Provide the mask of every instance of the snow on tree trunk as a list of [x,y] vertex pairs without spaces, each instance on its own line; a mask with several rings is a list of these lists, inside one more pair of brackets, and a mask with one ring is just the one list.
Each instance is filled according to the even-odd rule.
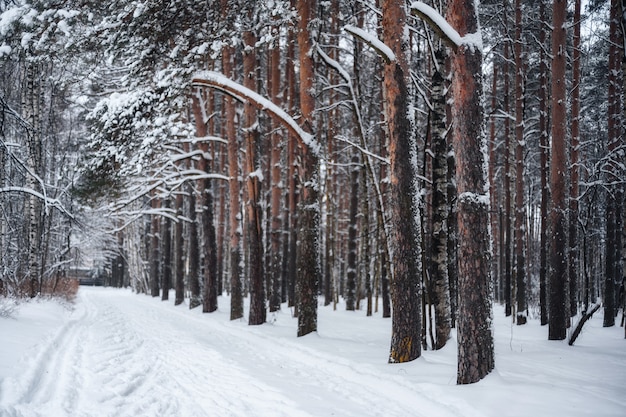
[[418,206],[417,163],[417,152],[410,110],[410,96],[409,92],[410,78],[408,63],[408,45],[406,21],[406,7],[403,2],[384,0],[382,4],[382,24],[384,40],[396,57],[384,66],[384,93],[386,101],[386,112],[389,136],[389,150],[391,165],[391,213],[394,278],[391,284],[392,318],[392,331],[389,363],[399,363],[413,360],[421,356],[421,279],[422,271],[420,247],[420,215]]
[[436,338],[435,349],[440,349],[445,346],[450,336],[451,324],[451,312],[448,273],[448,192],[448,150],[447,139],[445,77],[445,48],[440,40],[434,54],[436,62],[432,78],[432,141],[433,160],[432,165],[432,180],[433,184],[432,197],[432,223],[431,252],[433,292],[431,301],[435,308],[435,316]]
[[[485,377],[494,368],[494,348],[492,332],[492,296],[490,274],[489,199],[487,195],[486,176],[486,150],[482,101],[482,45],[478,44],[460,45],[452,57],[452,83],[451,88],[454,100],[451,111],[453,123],[452,135],[456,159],[456,177],[458,192],[459,265],[459,308],[457,324],[458,334],[458,363],[457,384],[474,383]],[[452,0],[449,4],[447,15],[448,21],[461,35],[474,34],[480,36],[476,5],[473,0]]]
[[524,197],[524,155],[525,151],[524,136],[524,87],[523,83],[524,75],[522,56],[522,7],[521,0],[515,0],[515,44],[514,48],[515,62],[515,136],[516,140],[515,155],[516,168],[515,207],[515,256],[516,300],[516,324],[521,325],[526,324],[527,319],[526,304],[526,277],[524,249],[526,236],[526,215]]
[[[317,293],[321,272],[319,261],[319,238],[320,208],[318,199],[319,185],[319,160],[318,151],[306,146],[302,150],[302,177],[305,181],[302,185],[302,199],[299,209],[299,226],[297,254],[296,299],[298,306],[298,329],[297,333],[298,337],[317,331]],[[316,16],[317,6],[316,1],[304,0],[298,0],[296,5],[298,14],[300,18],[297,38],[299,50],[300,76],[300,90],[301,127],[306,133],[311,133],[314,125],[314,112],[315,108],[313,58],[311,52],[313,35],[309,29]]]
[[[244,103],[244,127],[246,147],[246,156],[245,154],[247,181],[246,179],[248,201],[246,205],[247,217],[247,239],[249,255],[250,307],[248,324],[257,325],[264,323],[266,319],[265,292],[265,262],[263,252],[262,212],[261,201],[261,186],[262,176],[259,158],[259,137],[257,111],[252,103]],[[252,31],[244,31],[243,71],[243,85],[252,91],[256,91],[256,56],[255,49],[256,37]],[[255,20],[251,12],[248,16],[250,20]]]

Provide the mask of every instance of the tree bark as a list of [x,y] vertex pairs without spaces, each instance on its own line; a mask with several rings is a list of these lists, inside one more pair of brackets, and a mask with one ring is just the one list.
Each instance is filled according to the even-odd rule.
[[[457,324],[458,332],[458,363],[457,384],[474,383],[485,377],[494,367],[494,346],[491,326],[492,314],[492,295],[490,278],[489,221],[489,200],[487,195],[488,187],[483,168],[486,156],[486,139],[483,125],[484,119],[482,104],[482,50],[480,46],[461,45],[452,57],[452,90],[454,101],[452,108],[452,118],[455,122],[452,131],[456,160],[456,177],[458,190],[459,262],[459,316]],[[453,0],[449,5],[447,16],[449,22],[462,36],[479,32],[476,2],[469,0]]]
[[[540,59],[539,116],[540,154],[540,172],[541,194],[540,213],[541,221],[540,244],[540,266],[539,270],[540,280],[540,321],[542,326],[548,324],[547,278],[548,240],[548,230],[549,226],[548,219],[549,187],[548,189],[548,132],[549,128],[548,123],[548,99],[547,95],[548,83],[548,72],[547,57],[544,48],[541,48]],[[543,46],[546,42],[546,13],[545,0],[540,0],[540,14],[541,28],[539,40]]]
[[391,222],[393,229],[391,238],[393,251],[394,279],[391,284],[392,316],[392,333],[389,363],[399,363],[413,360],[421,356],[421,281],[422,269],[420,247],[420,215],[418,205],[419,198],[416,180],[417,176],[417,150],[410,112],[410,98],[409,93],[410,77],[408,65],[408,44],[406,21],[406,7],[404,3],[392,0],[383,0],[382,5],[382,24],[384,41],[391,49],[397,59],[386,64],[384,68],[384,91],[386,102],[386,112],[389,135],[389,152],[391,164],[391,195],[392,201]]
[[350,198],[348,222],[348,249],[346,287],[345,299],[346,305],[346,310],[353,311],[356,309],[357,297],[357,221],[359,184],[360,162],[358,156],[353,156],[351,160],[350,185]]
[[[172,268],[171,261],[172,248],[171,241],[171,219],[168,217],[164,217],[162,229],[162,248],[163,264],[162,283],[161,287],[162,293],[162,301],[165,301],[169,299],[169,291],[171,287]],[[164,201],[164,209],[170,209],[170,199],[168,196]]]
[[433,153],[432,170],[432,201],[431,260],[432,264],[431,273],[431,278],[433,285],[433,291],[431,295],[431,301],[434,305],[435,311],[436,342],[433,348],[438,349],[443,348],[450,337],[451,325],[451,317],[450,296],[448,274],[448,192],[448,165],[447,160],[448,156],[446,115],[445,72],[445,49],[440,40],[435,53],[435,66],[432,78],[432,141],[431,149]]
[[566,95],[565,75],[566,67],[566,36],[565,21],[567,10],[567,0],[554,0],[553,8],[552,35],[552,104],[551,108],[552,134],[550,184],[552,206],[550,213],[551,237],[550,247],[549,292],[549,340],[563,340],[566,336],[566,312],[567,258],[565,253],[567,246],[567,225],[566,212],[567,208],[566,189],[567,158]]
[[526,214],[524,198],[524,152],[525,148],[524,141],[524,87],[523,83],[524,71],[522,60],[522,5],[521,0],[515,0],[515,44],[514,48],[515,58],[515,101],[516,123],[515,128],[516,146],[515,150],[516,168],[515,213],[515,259],[516,267],[515,271],[516,285],[516,324],[521,325],[526,324],[527,319],[526,304],[526,277],[524,247],[526,235]]
[[[318,198],[319,176],[319,151],[306,146],[302,150],[303,171],[302,200],[299,210],[299,244],[297,250],[297,270],[296,287],[298,310],[298,337],[317,331],[317,294],[320,277],[319,250],[319,238],[320,208]],[[298,41],[300,70],[299,74],[300,86],[301,127],[305,132],[312,133],[314,124],[313,120],[315,107],[314,88],[314,69],[312,54],[312,40],[310,30],[310,26],[316,18],[317,4],[316,0],[297,0],[297,12],[300,17],[297,40]]]
[[[259,160],[259,138],[257,112],[253,104],[246,102],[244,106],[244,126],[246,146],[247,190],[247,240],[249,251],[250,308],[248,324],[257,325],[264,323],[266,319],[265,292],[265,261],[263,253],[263,241],[261,195],[261,187],[262,173]],[[244,40],[243,70],[244,72],[243,85],[252,91],[256,91],[256,56],[255,51],[256,35],[251,31],[244,31]],[[251,11],[247,17],[253,22],[254,17]]]

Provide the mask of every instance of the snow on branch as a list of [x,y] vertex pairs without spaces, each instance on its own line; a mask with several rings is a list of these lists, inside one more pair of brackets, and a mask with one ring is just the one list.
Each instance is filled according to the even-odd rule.
[[266,98],[242,85],[232,80],[220,73],[212,71],[202,71],[193,75],[192,84],[199,87],[208,87],[216,89],[233,97],[241,101],[246,101],[250,103],[261,110],[266,111],[279,120],[292,133],[299,138],[302,143],[314,154],[319,156],[321,152],[321,145],[315,140],[314,136],[304,131],[291,116],[278,106]]
[[350,33],[364,42],[374,49],[385,61],[388,64],[396,60],[395,54],[393,52],[385,43],[380,40],[374,35],[364,30],[351,25],[344,26],[344,30]]
[[43,201],[46,206],[54,207],[67,216],[71,219],[74,219],[74,217],[63,205],[58,199],[54,199],[47,196],[39,192],[32,189],[23,187],[8,186],[6,187],[0,188],[0,193],[19,193],[28,194],[36,197]]
[[445,42],[456,51],[460,45],[466,45],[473,49],[482,50],[482,38],[479,32],[468,34],[461,36],[456,29],[453,28],[439,12],[430,6],[420,1],[416,1],[409,6],[412,14],[417,16],[424,20],[437,34]]

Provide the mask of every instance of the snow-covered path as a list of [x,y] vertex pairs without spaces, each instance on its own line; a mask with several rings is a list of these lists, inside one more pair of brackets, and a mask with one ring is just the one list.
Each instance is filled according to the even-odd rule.
[[26,372],[3,384],[2,416],[318,416],[411,415],[438,416],[479,415],[466,408],[462,413],[448,402],[440,403],[400,381],[385,377],[367,365],[318,351],[295,339],[291,340],[265,333],[259,329],[216,320],[142,296],[115,290],[83,288],[80,292],[78,304],[70,320],[40,349],[32,365]]
[[607,355],[598,351],[595,346],[574,348],[541,340],[541,327],[508,330],[500,321],[495,333],[517,332],[496,346],[498,369],[486,380],[472,386],[460,387],[454,385],[455,365],[454,343],[439,352],[425,352],[424,357],[410,364],[386,365],[390,321],[377,317],[366,318],[362,312],[320,310],[320,333],[301,338],[295,338],[295,321],[287,310],[269,316],[266,325],[250,327],[243,321],[229,322],[225,308],[209,315],[125,290],[81,288],[74,311],[44,323],[58,323],[48,328],[41,340],[27,340],[18,365],[7,372],[0,361],[0,399],[0,417],[131,416],[199,416],[416,416],[445,417],[546,415],[625,415],[626,402],[620,394],[626,380],[625,346],[619,328],[611,330]]

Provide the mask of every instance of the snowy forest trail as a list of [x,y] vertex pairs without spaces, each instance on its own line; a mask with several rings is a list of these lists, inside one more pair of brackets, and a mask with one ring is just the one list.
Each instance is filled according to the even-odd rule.
[[402,381],[380,375],[374,368],[308,347],[300,340],[289,340],[263,332],[269,325],[256,328],[219,320],[125,291],[82,287],[72,318],[48,341],[40,345],[35,359],[28,370],[2,386],[7,392],[0,397],[0,415],[13,417],[24,416],[331,416],[396,415],[429,416],[480,416],[464,403],[462,412],[448,401],[441,402]]
[[626,371],[623,328],[603,329],[601,316],[591,319],[576,346],[545,340],[545,329],[533,321],[525,327],[515,327],[499,310],[495,319],[496,371],[479,384],[456,386],[456,347],[453,339],[442,351],[424,351],[422,357],[412,363],[388,365],[385,360],[389,349],[390,321],[379,316],[365,317],[363,312],[332,311],[332,307],[320,308],[318,333],[296,339],[296,321],[288,308],[269,314],[267,324],[249,327],[246,320],[229,321],[227,296],[221,299],[219,311],[206,315],[200,311],[125,290],[82,287],[71,313],[50,302],[29,304],[20,318],[0,321],[0,331],[9,337],[0,348],[0,417],[80,417],[331,416],[353,417],[372,416],[494,417],[566,415],[576,417],[595,415],[623,417],[626,404],[623,395]]

